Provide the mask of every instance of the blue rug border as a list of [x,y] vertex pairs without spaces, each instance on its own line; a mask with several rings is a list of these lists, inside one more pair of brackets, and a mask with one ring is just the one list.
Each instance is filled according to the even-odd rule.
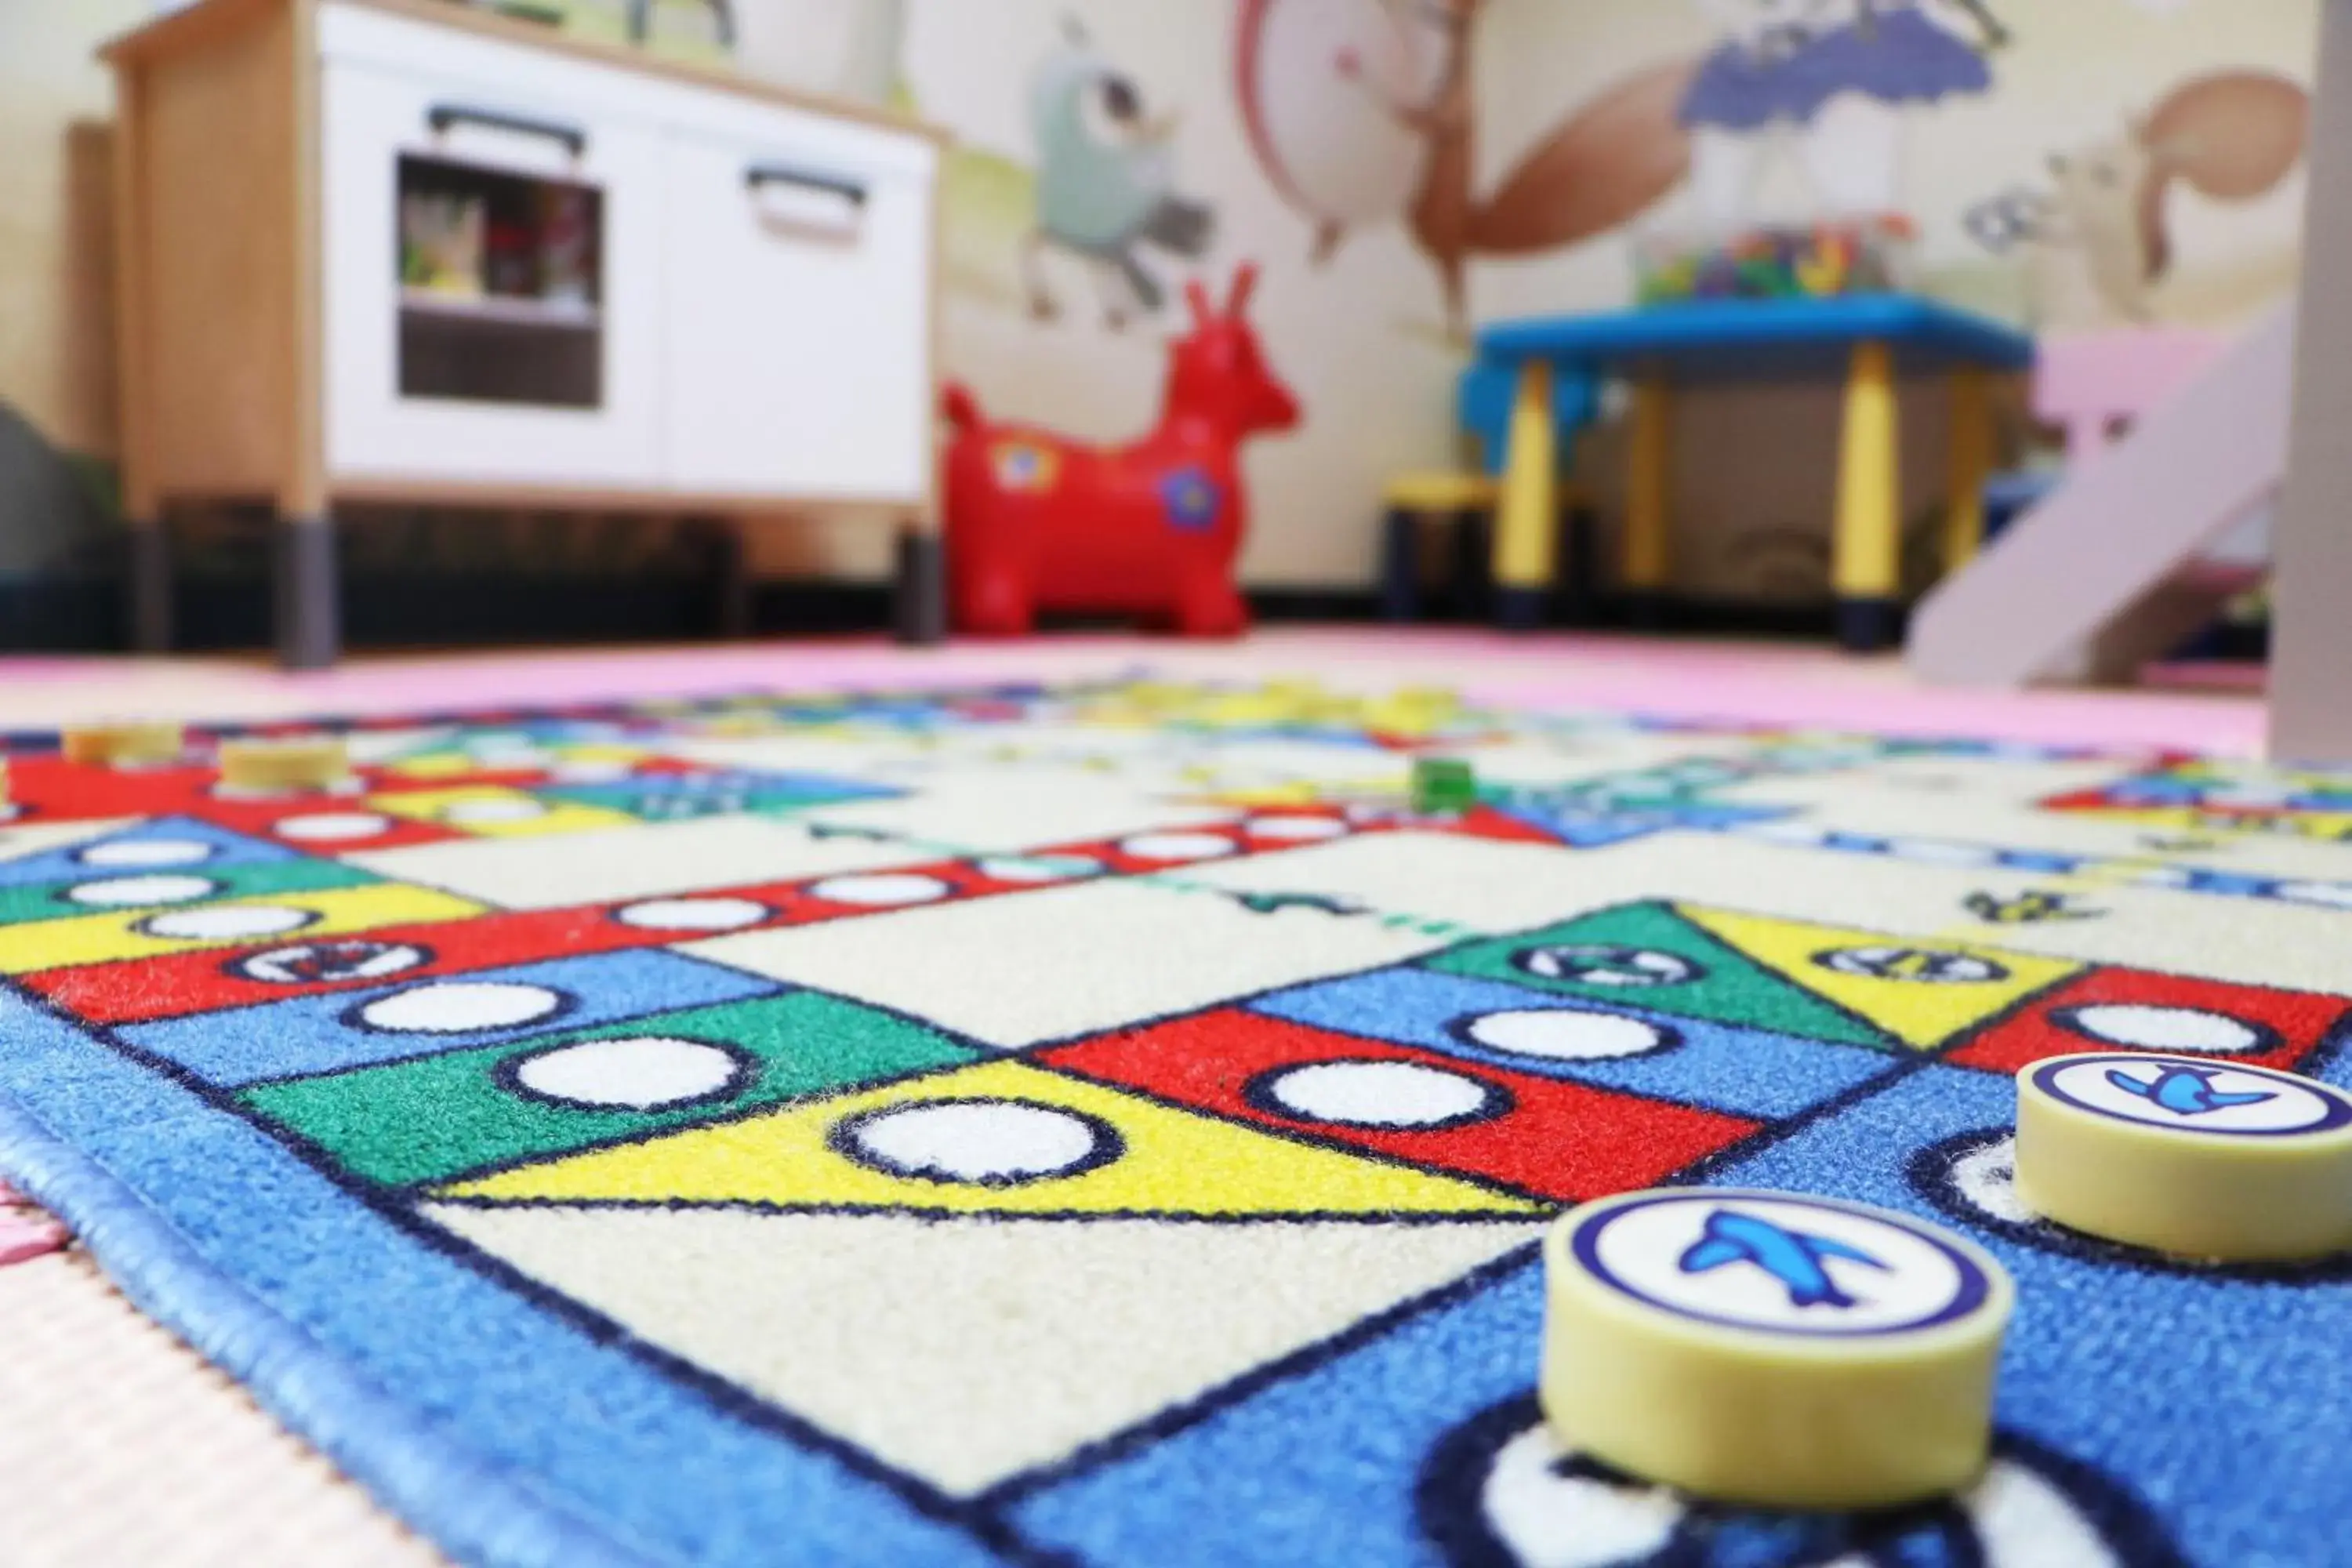
[[[527,1348],[609,1354],[698,1437],[724,1449],[751,1447],[798,1475],[809,1535],[847,1533],[921,1551],[921,1561],[991,1564],[1035,1559],[1034,1550],[982,1510],[965,1509],[867,1458],[801,1438],[788,1415],[763,1422],[719,1400],[619,1330],[602,1336],[523,1278],[497,1279],[461,1241],[436,1246],[399,1216],[371,1205],[192,1084],[0,980],[0,1173],[59,1216],[129,1300],[228,1374],[286,1426],[318,1447],[394,1515],[459,1562],[491,1568],[631,1568],[770,1560],[754,1543],[631,1540],[622,1521],[591,1521],[576,1505],[581,1488],[467,1450],[477,1431],[459,1412],[435,1425],[415,1413],[441,1391],[404,1383],[405,1394],[385,1393],[357,1355],[321,1342],[232,1272],[204,1257],[173,1214],[42,1119],[42,1109],[70,1113],[93,1076],[106,1080],[106,1126],[137,1152],[141,1131],[195,1128],[224,1136],[248,1170],[217,1185],[251,1193],[250,1177],[267,1177],[274,1201],[222,1205],[239,1227],[231,1241],[269,1255],[273,1232],[290,1230],[289,1186],[310,1184],[315,1199],[299,1217],[363,1226],[373,1247],[447,1269],[458,1293],[526,1323]],[[585,1465],[629,1466],[637,1460],[551,1399],[537,1409],[543,1434]],[[383,1349],[410,1338],[407,1320],[347,1298],[294,1301],[320,1310]],[[449,1383],[467,1382],[481,1369],[452,1364],[439,1369]],[[837,1502],[841,1510],[828,1521],[806,1516]]]
[[[21,1191],[60,1216],[124,1297],[246,1388],[278,1421],[310,1441],[395,1514],[459,1560],[493,1564],[639,1563],[647,1559],[613,1554],[596,1534],[585,1534],[523,1494],[500,1499],[507,1484],[455,1457],[421,1431],[403,1404],[371,1386],[350,1367],[207,1263],[125,1183],[47,1129],[15,1097],[0,1095],[0,1171]],[[492,1515],[508,1510],[505,1528],[492,1524]],[[414,1444],[406,1454],[394,1453],[394,1443]]]

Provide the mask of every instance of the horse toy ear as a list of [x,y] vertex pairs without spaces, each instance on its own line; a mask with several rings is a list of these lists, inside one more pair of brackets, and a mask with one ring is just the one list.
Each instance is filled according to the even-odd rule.
[[1203,330],[1213,323],[1214,313],[1208,296],[1199,281],[1193,279],[1185,284],[1185,296],[1192,315],[1195,327]]
[[1238,320],[1243,317],[1258,279],[1258,270],[1255,262],[1244,262],[1237,268],[1232,286],[1226,313],[1229,318]]

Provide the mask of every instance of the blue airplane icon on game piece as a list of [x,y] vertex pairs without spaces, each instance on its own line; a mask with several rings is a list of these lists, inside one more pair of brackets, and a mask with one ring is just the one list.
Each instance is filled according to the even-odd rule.
[[2263,1102],[2277,1096],[2267,1091],[2219,1091],[2211,1086],[2214,1070],[2168,1065],[2155,1079],[2144,1082],[2128,1076],[2120,1069],[2110,1068],[2105,1075],[2110,1084],[2181,1117],[2193,1116],[2226,1109]]
[[1840,1288],[1828,1275],[1824,1260],[1838,1258],[1885,1270],[1885,1263],[1847,1244],[1784,1228],[1769,1221],[1726,1209],[1718,1209],[1709,1216],[1702,1238],[1685,1250],[1678,1263],[1683,1273],[1703,1273],[1731,1263],[1750,1263],[1771,1274],[1788,1291],[1792,1307],[1824,1305],[1841,1309],[1857,1305],[1857,1300]]

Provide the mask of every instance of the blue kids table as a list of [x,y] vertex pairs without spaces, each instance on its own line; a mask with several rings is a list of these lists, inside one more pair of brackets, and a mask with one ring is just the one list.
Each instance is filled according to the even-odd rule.
[[1673,387],[1676,379],[1782,379],[1845,372],[1846,386],[1834,522],[1832,577],[1841,641],[1851,649],[1878,648],[1893,642],[1898,618],[1900,475],[1895,377],[1901,374],[1948,374],[1953,388],[1945,548],[1948,568],[1964,563],[1979,545],[1982,528],[1981,488],[1992,458],[1990,377],[2029,368],[2034,351],[2030,336],[1965,311],[1909,296],[1885,295],[1783,301],[1693,301],[1605,314],[1521,319],[1492,324],[1479,333],[1479,360],[1517,375],[1494,556],[1498,610],[1507,621],[1528,625],[1554,577],[1556,427],[1550,416],[1553,377],[1623,375],[1633,384],[1623,584],[1636,597],[1655,596],[1667,583]]

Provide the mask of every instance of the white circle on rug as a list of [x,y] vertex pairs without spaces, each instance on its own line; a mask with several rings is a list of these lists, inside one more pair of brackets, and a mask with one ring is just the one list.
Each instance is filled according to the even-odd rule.
[[354,811],[304,814],[278,819],[272,831],[278,837],[299,842],[339,842],[379,837],[395,826],[390,816],[375,812]]
[[1069,855],[1045,855],[1037,856],[988,858],[976,862],[976,868],[993,880],[1018,883],[1039,883],[1090,877],[1102,871],[1101,862],[1090,857]]
[[2284,900],[2348,909],[2352,909],[2352,884],[2299,881],[2281,884],[2273,889],[2273,897]]
[[364,1005],[358,1012],[359,1022],[375,1029],[401,1033],[457,1034],[510,1028],[549,1017],[563,1007],[564,996],[549,987],[517,982],[454,981],[427,983],[396,992]]
[[618,761],[572,761],[559,763],[550,772],[550,776],[559,782],[576,784],[591,784],[620,781],[633,777],[635,771],[634,763]]
[[1736,830],[1742,836],[1772,843],[1798,846],[1811,846],[1820,843],[1828,837],[1827,829],[1800,821],[1767,821],[1740,826]]
[[751,899],[711,896],[651,900],[624,906],[614,911],[614,918],[627,926],[649,930],[702,931],[732,930],[753,924],[770,917],[769,907]]
[[141,929],[148,935],[173,940],[231,941],[278,935],[296,931],[314,922],[319,917],[314,911],[289,906],[254,905],[226,905],[160,913],[141,922]]
[[1206,833],[1167,832],[1140,834],[1119,841],[1118,847],[1128,855],[1143,859],[1177,861],[1210,858],[1232,854],[1235,847],[1232,840],[1221,835]]
[[85,865],[108,868],[154,868],[192,865],[210,859],[219,853],[218,846],[203,840],[163,837],[114,839],[88,846],[76,852],[73,858]]
[[446,805],[439,814],[444,820],[451,823],[493,825],[532,820],[548,815],[550,809],[544,803],[527,797],[473,797],[454,801]]
[[1888,841],[1886,852],[1895,857],[1926,863],[1970,867],[1989,866],[1997,863],[2000,858],[1999,851],[1989,847],[1956,841],[1923,838],[1898,838]]
[[1514,1554],[1509,1561],[1533,1568],[1604,1568],[1610,1564],[1644,1561],[1668,1544],[1689,1506],[1670,1489],[1633,1481],[1614,1481],[1581,1472],[1560,1462],[1567,1457],[1547,1423],[1538,1422],[1513,1436],[1494,1455],[1479,1497],[1480,1510],[1497,1538]]
[[1119,1151],[1115,1132],[1093,1119],[1060,1106],[1021,1100],[972,1100],[910,1102],[851,1118],[835,1128],[834,1145],[852,1160],[891,1174],[958,1184],[1008,1185],[1069,1175],[1101,1165]]
[[839,876],[820,880],[806,889],[814,898],[864,907],[887,907],[922,903],[939,900],[951,891],[951,885],[940,878],[918,873],[875,873]]
[[1604,1060],[1642,1055],[1676,1043],[1668,1031],[1646,1021],[1619,1015],[1574,1009],[1519,1009],[1482,1015],[1461,1027],[1472,1042],[1500,1053],[1554,1061]]
[[2199,803],[2203,805],[2263,809],[2286,806],[2294,800],[2298,793],[2294,787],[2287,784],[2249,780],[2228,782],[2203,791]]
[[1412,1130],[1454,1126],[1499,1114],[1507,1102],[1494,1087],[1475,1077],[1412,1062],[1379,1059],[1351,1059],[1312,1063],[1275,1070],[1253,1081],[1247,1092],[1254,1103],[1289,1116],[1337,1125],[1366,1128]]
[[714,1097],[733,1088],[743,1075],[743,1065],[732,1053],[709,1043],[671,1037],[650,1036],[593,1040],[569,1045],[520,1058],[511,1067],[516,1083],[534,1096],[583,1108],[653,1110]]
[[501,770],[535,770],[553,760],[553,754],[540,747],[526,743],[479,746],[469,748],[469,759],[483,768]]
[[1277,816],[1251,818],[1244,825],[1247,832],[1259,838],[1291,841],[1312,841],[1345,836],[1349,830],[1345,824],[1328,817],[1307,816]]
[[2012,1224],[2032,1225],[2041,1220],[2017,1195],[2015,1178],[2015,1137],[2006,1136],[1966,1152],[1951,1163],[1948,1173],[1954,1189],[1963,1201],[1986,1216]]
[[190,875],[151,875],[111,879],[76,885],[66,889],[65,897],[72,902],[96,908],[116,908],[184,902],[214,894],[224,885],[212,879]]
[[2074,1032],[2103,1042],[2148,1049],[2223,1054],[2239,1054],[2262,1049],[2269,1043],[2264,1030],[2228,1015],[2200,1008],[2137,1004],[2095,1004],[2060,1009],[2053,1013],[2053,1019]]

